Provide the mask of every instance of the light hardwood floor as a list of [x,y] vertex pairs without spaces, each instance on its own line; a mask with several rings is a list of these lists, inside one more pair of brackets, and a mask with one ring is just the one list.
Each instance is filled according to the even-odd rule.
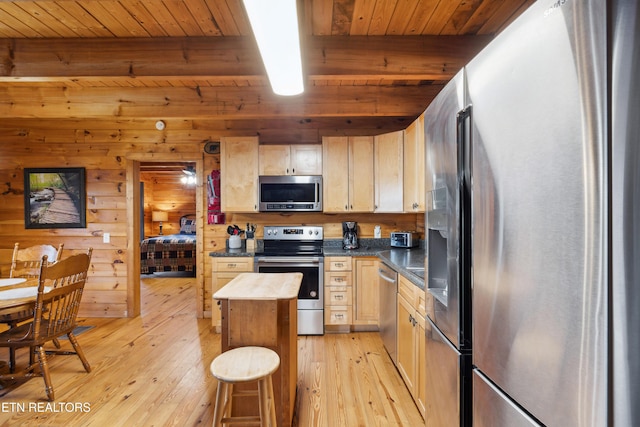
[[[57,400],[48,405],[42,378],[33,378],[21,384],[4,384],[0,392],[0,426],[190,426],[211,425],[213,412],[212,402],[217,384],[209,372],[209,364],[220,351],[220,336],[210,331],[210,319],[197,319],[195,315],[196,293],[193,279],[187,278],[145,278],[142,282],[142,315],[134,319],[80,319],[82,325],[94,326],[78,337],[93,370],[86,374],[77,356],[55,356],[50,359],[51,373]],[[299,338],[299,361],[296,411],[293,426],[346,426],[423,426],[424,422],[395,368],[383,348],[378,333],[351,333]],[[22,350],[17,361],[23,364],[27,356]],[[71,347],[64,339],[61,345]],[[4,372],[8,369],[4,364],[0,369]],[[0,360],[9,357],[0,353]]]

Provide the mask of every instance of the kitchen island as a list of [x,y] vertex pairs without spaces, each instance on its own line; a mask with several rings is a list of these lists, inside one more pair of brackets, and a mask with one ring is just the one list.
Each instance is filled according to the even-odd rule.
[[[302,279],[302,273],[241,273],[214,294],[213,298],[221,302],[221,352],[244,346],[260,346],[272,349],[280,356],[280,366],[273,376],[273,383],[278,426],[291,426],[295,404],[297,376],[297,297]],[[243,397],[242,400],[234,401],[232,405],[234,414],[255,414],[258,407],[257,399]]]

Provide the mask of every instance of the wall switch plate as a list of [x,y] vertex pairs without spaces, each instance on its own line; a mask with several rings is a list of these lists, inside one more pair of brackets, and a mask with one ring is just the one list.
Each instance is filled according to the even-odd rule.
[[103,243],[110,243],[110,233],[103,233]]
[[374,238],[381,238],[381,227],[378,225],[377,224],[374,228]]

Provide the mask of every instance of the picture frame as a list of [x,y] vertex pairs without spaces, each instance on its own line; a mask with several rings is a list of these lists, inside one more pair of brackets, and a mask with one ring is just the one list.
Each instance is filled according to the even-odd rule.
[[86,228],[86,209],[85,168],[24,168],[24,216],[26,229],[75,228]]

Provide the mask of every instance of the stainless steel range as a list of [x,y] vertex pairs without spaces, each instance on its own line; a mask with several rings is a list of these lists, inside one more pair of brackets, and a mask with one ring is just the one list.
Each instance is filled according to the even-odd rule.
[[298,297],[298,335],[324,335],[324,285],[323,227],[319,226],[264,226],[263,252],[256,253],[254,268],[256,272],[267,273],[300,272],[304,274]]

